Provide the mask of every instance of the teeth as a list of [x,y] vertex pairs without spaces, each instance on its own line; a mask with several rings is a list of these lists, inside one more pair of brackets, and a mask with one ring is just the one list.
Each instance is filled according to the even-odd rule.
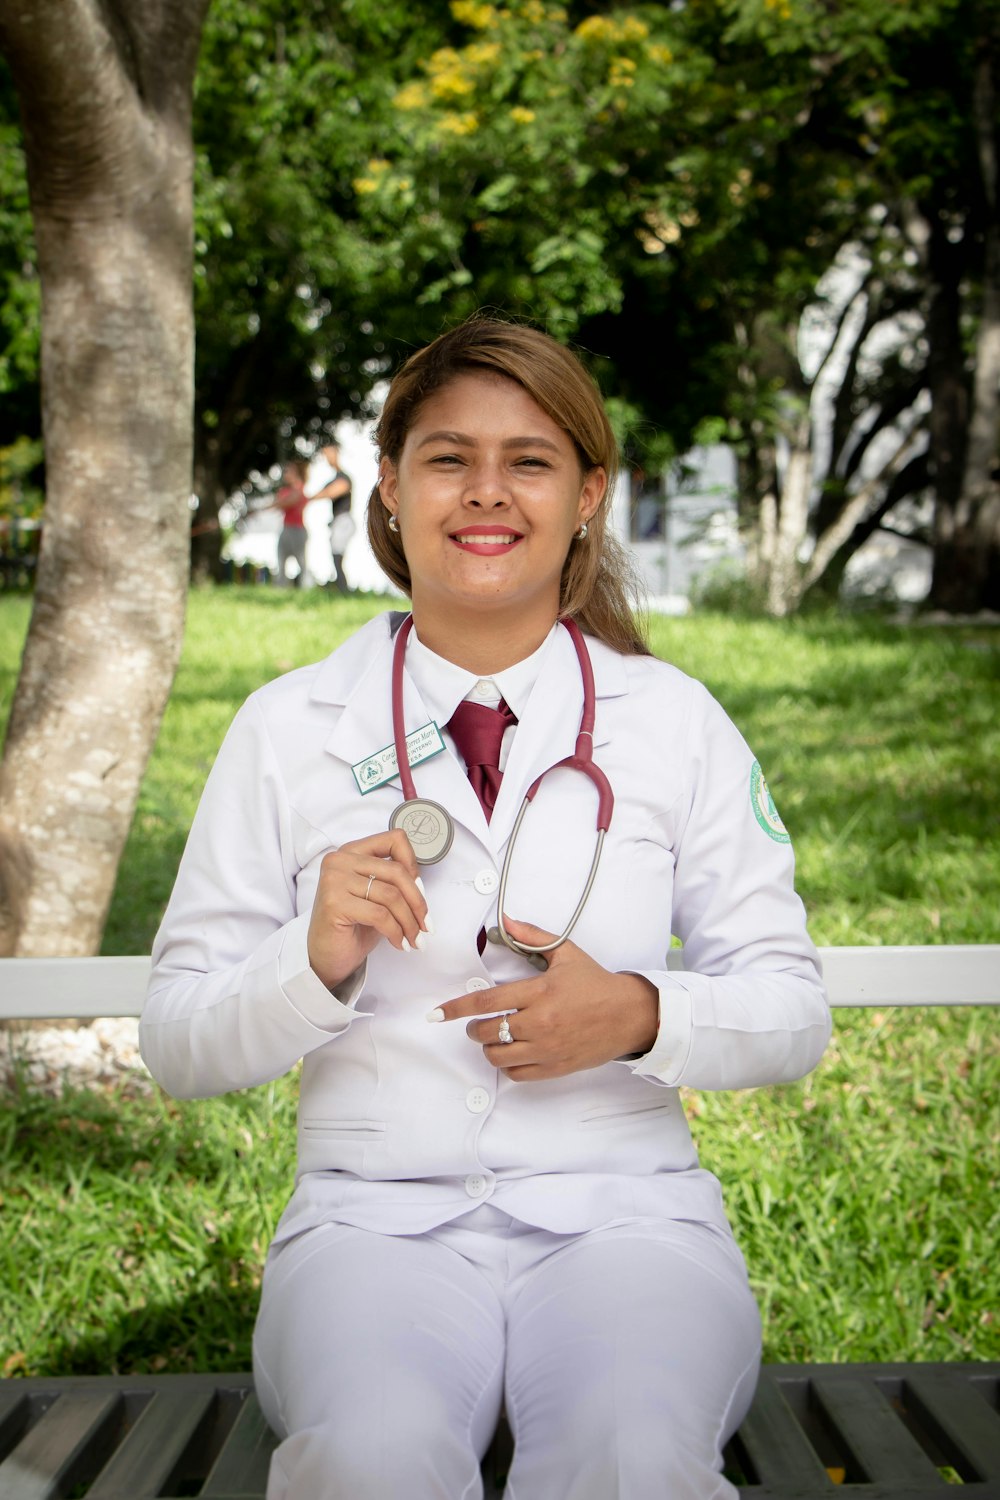
[[502,544],[512,544],[517,538],[508,534],[488,535],[482,533],[469,536],[458,536],[454,538],[460,545],[471,544],[487,544],[491,545]]

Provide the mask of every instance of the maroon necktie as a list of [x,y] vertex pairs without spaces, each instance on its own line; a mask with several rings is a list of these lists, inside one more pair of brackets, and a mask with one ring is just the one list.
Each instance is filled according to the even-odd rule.
[[470,782],[483,807],[488,822],[491,818],[502,777],[499,767],[500,748],[505,729],[517,723],[517,718],[502,698],[498,709],[468,700],[461,701],[447,726],[467,767]]

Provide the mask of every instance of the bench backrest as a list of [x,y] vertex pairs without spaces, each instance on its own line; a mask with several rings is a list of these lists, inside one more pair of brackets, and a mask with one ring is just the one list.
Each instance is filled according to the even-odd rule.
[[[1000,1005],[1000,945],[885,947],[829,947],[820,950],[832,1006]],[[0,958],[0,1019],[49,1019],[139,1016],[149,975],[148,956],[70,958]],[[683,968],[683,950],[670,952],[670,967]]]

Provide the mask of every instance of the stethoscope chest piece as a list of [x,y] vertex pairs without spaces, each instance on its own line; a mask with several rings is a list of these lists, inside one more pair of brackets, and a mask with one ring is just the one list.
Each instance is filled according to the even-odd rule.
[[389,824],[391,831],[400,828],[406,835],[419,864],[435,864],[444,858],[452,846],[454,835],[454,824],[446,809],[432,800],[421,798],[412,798],[397,805],[390,818]]

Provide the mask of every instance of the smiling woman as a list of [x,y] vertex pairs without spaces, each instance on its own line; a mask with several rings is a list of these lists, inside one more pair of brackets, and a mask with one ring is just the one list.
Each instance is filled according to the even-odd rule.
[[[567,484],[586,530],[570,548],[568,534],[561,538],[558,613],[576,618],[582,628],[621,652],[645,654],[648,649],[634,626],[635,585],[630,559],[607,529],[608,504],[618,469],[617,445],[597,390],[576,357],[548,336],[524,326],[477,317],[415,354],[393,380],[375,434],[382,458],[379,483],[369,499],[368,526],[372,549],[386,573],[405,593],[412,596],[410,548],[402,542],[403,516],[396,532],[388,522],[398,511],[399,469],[422,443],[437,450],[420,456],[435,467],[456,470],[464,476],[458,533],[468,526],[473,536],[487,518],[501,521],[505,534],[519,530],[507,509],[516,502],[513,490],[471,492],[480,486],[469,470],[476,470],[486,484],[496,484],[504,470],[521,485],[518,494],[545,494]],[[500,448],[498,468],[492,475],[482,471],[489,438]],[[449,386],[457,404],[442,397]],[[451,412],[455,420],[444,421],[442,411]]]
[[499,374],[471,370],[456,376],[423,403],[396,462],[383,456],[380,472],[380,500],[396,521],[408,568],[414,615],[423,643],[476,672],[501,669],[526,658],[541,645],[559,613],[563,566],[575,537],[593,516],[605,494],[608,476],[601,465],[585,467],[571,439],[519,384]]
[[[279,1436],[268,1500],[415,1500],[482,1495],[479,1465],[504,1404],[516,1445],[507,1489],[521,1500],[721,1500],[736,1493],[722,1474],[722,1446],[749,1406],[760,1357],[759,1317],[714,1177],[699,1166],[679,1088],[734,1089],[798,1078],[817,1062],[829,1033],[828,1009],[793,878],[789,840],[752,752],[704,687],[648,654],[628,610],[627,575],[604,522],[616,448],[597,390],[573,355],[539,331],[477,318],[418,351],[392,381],[379,429],[380,479],[369,501],[369,531],[386,572],[412,597],[412,613],[377,617],[327,659],[263,687],[236,717],[205,791],[157,942],[140,1043],[151,1071],[171,1092],[188,1097],[247,1087],[301,1066],[298,1181],[268,1254],[253,1352],[260,1403]],[[667,968],[672,932],[684,942],[686,972]]]

